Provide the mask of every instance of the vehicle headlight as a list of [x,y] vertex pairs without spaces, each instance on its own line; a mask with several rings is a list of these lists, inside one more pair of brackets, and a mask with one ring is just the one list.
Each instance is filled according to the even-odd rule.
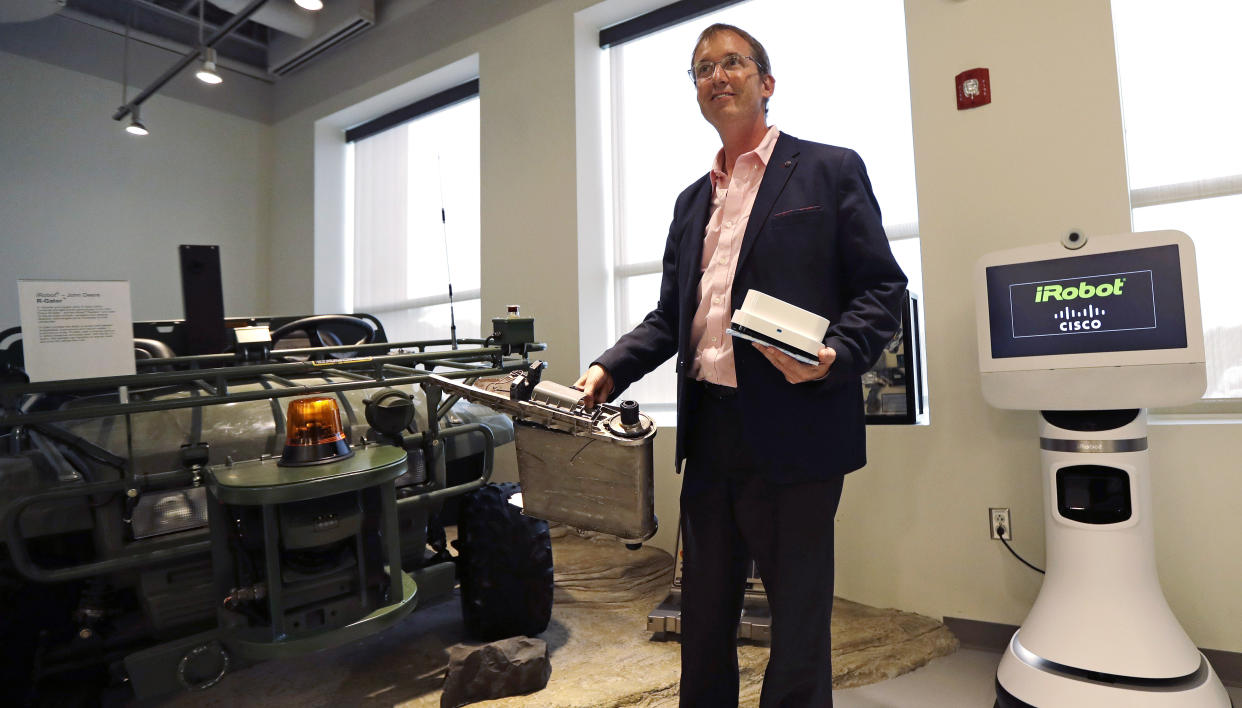
[[207,525],[206,489],[202,487],[152,492],[141,495],[132,512],[132,531],[134,539],[139,539],[203,527]]

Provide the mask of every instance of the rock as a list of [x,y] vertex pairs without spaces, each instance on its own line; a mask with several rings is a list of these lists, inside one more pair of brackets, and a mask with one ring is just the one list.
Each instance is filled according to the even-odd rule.
[[478,646],[460,644],[449,648],[449,664],[440,703],[441,708],[452,708],[483,700],[526,694],[543,689],[547,685],[551,672],[547,643],[543,640],[525,637],[514,637]]
[[554,601],[557,606],[586,605],[621,607],[626,603],[637,601],[658,603],[667,594],[673,578],[673,559],[667,552],[649,545],[635,550],[629,550],[616,537],[602,534],[583,535],[577,532],[571,532],[553,541],[554,573]]
[[924,665],[932,659],[953,653],[960,646],[957,638],[941,623],[929,617],[893,609],[879,609],[837,597],[834,602],[832,620],[833,686],[839,689],[876,683],[911,671]]

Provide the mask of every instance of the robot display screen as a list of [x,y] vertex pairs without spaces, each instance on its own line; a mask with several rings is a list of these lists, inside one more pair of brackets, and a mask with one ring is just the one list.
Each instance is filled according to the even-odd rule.
[[992,358],[1186,348],[1187,340],[1178,245],[1162,246],[986,267],[986,279]]

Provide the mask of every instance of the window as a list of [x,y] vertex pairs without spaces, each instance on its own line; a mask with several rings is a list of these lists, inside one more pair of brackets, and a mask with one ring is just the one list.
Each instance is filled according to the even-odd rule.
[[[716,132],[701,118],[687,70],[697,35],[713,21],[741,26],[763,43],[770,56],[777,89],[769,105],[769,123],[799,138],[849,147],[857,151],[866,163],[895,255],[909,277],[911,291],[922,292],[904,11],[900,1],[858,2],[847,0],[750,0],[609,48],[612,154],[611,172],[613,340],[636,325],[656,305],[663,251],[676,194],[707,171],[720,145]],[[669,362],[631,388],[632,396],[657,411],[672,409],[675,396],[673,364]],[[823,41],[824,26],[849,27],[850,32],[833,32],[833,42]]]
[[450,338],[449,286],[451,282],[458,339],[480,337],[480,144],[478,84],[474,81],[381,117],[347,132],[351,153],[346,162],[352,173],[346,218],[346,252],[353,262],[346,270],[353,282],[346,290],[352,297],[351,310],[373,314],[383,321],[390,342]]
[[1174,4],[1155,0],[1114,0],[1112,4],[1121,94],[1134,231],[1174,229],[1186,232],[1195,243],[1208,372],[1207,398],[1242,398],[1242,309],[1235,307],[1234,285],[1242,258],[1242,137],[1236,125],[1242,110],[1242,95],[1235,89],[1242,77],[1242,46],[1236,41],[1236,28],[1242,25],[1242,4],[1217,0],[1188,0]]

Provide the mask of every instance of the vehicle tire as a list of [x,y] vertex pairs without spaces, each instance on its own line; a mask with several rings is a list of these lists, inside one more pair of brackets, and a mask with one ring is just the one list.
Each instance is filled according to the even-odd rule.
[[462,610],[467,632],[474,639],[488,641],[520,635],[534,636],[543,632],[549,624],[553,600],[553,567],[548,522],[522,515],[521,510],[507,501],[521,489],[516,483],[487,484],[464,497],[458,525],[458,574],[461,587]]
[[[4,688],[0,704],[22,706],[90,705],[90,701],[84,697],[66,702],[59,697],[66,692],[65,686],[74,681],[61,681],[63,674],[43,678],[36,682],[33,676],[41,633],[47,633],[57,641],[63,641],[75,631],[72,615],[78,601],[81,584],[77,582],[50,584],[28,583],[9,576],[7,569],[0,570],[0,629],[0,685]],[[82,681],[81,687],[91,686],[96,692],[102,688],[102,683]],[[89,674],[93,667],[87,667],[83,673]]]

